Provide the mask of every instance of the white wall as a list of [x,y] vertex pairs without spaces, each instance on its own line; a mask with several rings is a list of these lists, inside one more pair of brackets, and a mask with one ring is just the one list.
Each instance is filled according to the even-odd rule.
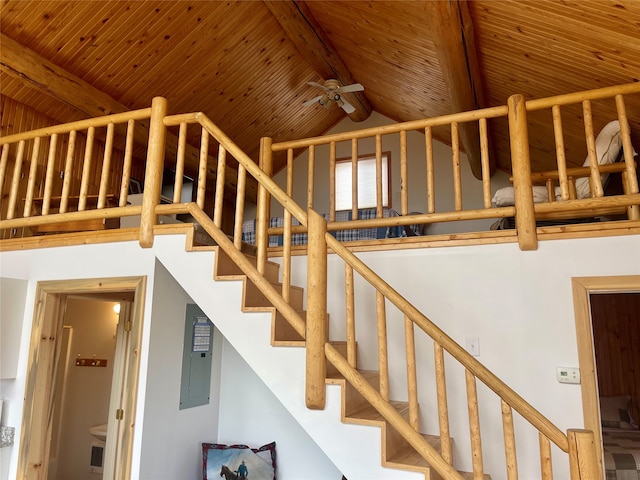
[[[409,212],[427,212],[426,186],[425,135],[414,130],[407,133],[408,171],[408,188]],[[454,212],[452,153],[451,147],[435,140],[433,144],[435,184],[435,204],[436,212]],[[315,163],[314,209],[322,214],[329,211],[329,151],[328,146],[316,146]],[[467,210],[483,208],[482,183],[473,176],[466,155],[462,152],[460,161],[463,198],[463,209]],[[391,151],[391,208],[401,211],[400,180],[400,151],[399,136],[395,134],[382,136],[382,151]],[[293,198],[306,209],[308,158],[308,153],[306,151],[294,160]],[[431,225],[428,230],[429,234],[464,232],[488,230],[490,225],[496,220],[473,220],[475,221],[441,223]],[[355,123],[347,117],[327,133],[340,133],[397,123],[375,112],[365,121]],[[497,189],[509,184],[508,175],[503,172],[496,172],[491,180],[492,195]],[[360,154],[375,153],[375,139],[368,138],[360,140],[358,146]],[[351,157],[351,142],[337,143],[336,154],[339,158]],[[286,169],[274,176],[274,180],[284,189],[286,185]],[[272,200],[271,216],[282,216],[282,207]]]
[[341,474],[300,425],[296,422],[285,408],[229,343],[225,340],[220,404],[221,412],[218,443],[231,444],[247,444],[254,448],[276,441],[277,478],[281,480],[340,480]]
[[153,298],[149,358],[150,367],[146,387],[145,418],[143,428],[140,479],[151,480],[202,479],[201,443],[215,440],[217,435],[220,403],[219,398],[220,368],[222,360],[222,337],[218,331],[214,332],[211,380],[211,395],[209,404],[181,410],[179,408],[186,306],[193,301],[161,264],[157,262]]
[[[587,276],[640,275],[640,235],[622,237],[547,241],[541,242],[538,251],[521,252],[516,244],[508,244],[362,253],[358,255],[382,277],[456,341],[464,346],[467,337],[479,337],[480,353],[478,359],[564,431],[583,426],[581,393],[579,385],[559,384],[556,380],[556,366],[578,367],[578,362],[571,278]],[[478,386],[486,470],[494,480],[505,479],[503,444],[499,402],[485,387]],[[446,373],[457,466],[467,471],[471,469],[464,374],[458,366],[448,360]],[[377,369],[376,357],[375,296],[358,277],[356,281],[356,313],[359,368]],[[432,345],[422,334],[415,334],[418,339],[419,395],[421,410],[421,432],[432,433],[437,430],[437,422]],[[404,362],[403,317],[387,302],[392,399],[402,400],[407,398]],[[329,256],[329,297],[330,335],[332,339],[344,339],[345,295],[343,263],[334,255]],[[521,428],[519,415],[515,415],[520,479],[539,478],[538,440],[527,427]],[[306,257],[293,257],[294,285],[306,285]],[[565,457],[554,455],[554,478],[567,479],[568,474]]]

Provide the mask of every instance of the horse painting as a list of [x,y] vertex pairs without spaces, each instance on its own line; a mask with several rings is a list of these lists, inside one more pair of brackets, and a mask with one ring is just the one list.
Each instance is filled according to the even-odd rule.
[[223,465],[222,466],[220,474],[220,477],[225,477],[225,480],[242,480],[248,478],[246,477],[240,477],[230,470],[227,466]]

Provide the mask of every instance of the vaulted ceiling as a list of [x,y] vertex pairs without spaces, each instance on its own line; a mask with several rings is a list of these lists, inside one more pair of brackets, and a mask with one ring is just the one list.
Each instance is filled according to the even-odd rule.
[[[340,107],[302,106],[303,102],[318,95],[318,90],[306,83],[335,78],[345,84],[360,82],[366,90],[345,96],[357,109],[350,117],[359,122],[375,111],[396,121],[406,121],[506,103],[508,96],[519,92],[529,99],[638,81],[640,77],[640,0],[553,0],[333,1],[134,1],[4,0],[0,2],[0,92],[63,123],[115,111],[148,107],[154,96],[166,96],[171,114],[203,111],[252,158],[258,159],[259,139],[267,135],[278,141],[321,135],[347,115]],[[543,119],[529,118],[533,168],[549,168],[554,149],[553,136]],[[493,161],[502,170],[510,171],[506,120],[490,124]],[[568,161],[579,166],[586,155],[582,125],[565,127]],[[627,106],[635,145],[640,147],[640,98],[631,98]],[[595,127],[599,128],[616,115],[613,105],[594,108]],[[461,138],[472,161],[477,155],[472,131]],[[447,130],[437,130],[436,137],[445,142],[451,141]]]

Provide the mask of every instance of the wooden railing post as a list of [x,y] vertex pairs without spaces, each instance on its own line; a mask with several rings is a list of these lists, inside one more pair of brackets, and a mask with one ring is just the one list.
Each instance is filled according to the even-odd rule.
[[[259,181],[258,186],[256,222],[257,270],[263,275],[267,256],[267,249],[269,242],[267,231],[269,226],[271,197],[266,188]],[[270,179],[272,175],[272,149],[271,151],[272,139],[269,137],[263,137],[260,141],[260,155],[259,166]]]
[[326,388],[325,384],[326,374],[325,345],[327,341],[327,247],[326,240],[327,224],[325,218],[312,209],[308,209],[308,260],[307,293],[306,348],[306,404],[309,409],[324,409]]
[[512,168],[516,213],[515,220],[520,250],[536,250],[538,245],[532,187],[526,108],[524,95],[518,94],[508,98],[509,133],[511,146]]
[[602,480],[602,471],[596,452],[594,432],[587,430],[571,429],[567,431],[567,436],[569,449],[570,475],[571,480]]
[[160,200],[165,151],[166,128],[163,122],[167,112],[167,100],[162,97],[156,97],[152,100],[145,176],[140,224],[139,243],[142,248],[149,248],[153,246],[154,237],[153,230],[157,220],[155,209]]

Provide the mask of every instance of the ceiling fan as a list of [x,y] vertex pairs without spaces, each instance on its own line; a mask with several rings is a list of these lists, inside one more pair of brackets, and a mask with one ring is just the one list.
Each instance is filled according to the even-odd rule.
[[352,85],[342,86],[338,80],[332,79],[324,81],[324,85],[314,82],[308,82],[309,85],[322,89],[324,93],[303,103],[303,106],[308,106],[317,103],[328,109],[332,101],[334,102],[344,110],[348,114],[355,112],[355,107],[345,99],[344,99],[341,94],[359,91],[363,91],[364,87],[359,83],[351,84]]

